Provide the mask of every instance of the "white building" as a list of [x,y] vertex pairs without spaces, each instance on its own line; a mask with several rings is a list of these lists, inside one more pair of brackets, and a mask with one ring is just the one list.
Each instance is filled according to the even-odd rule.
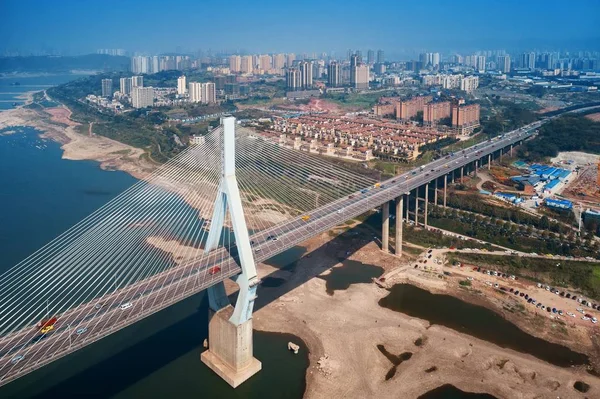
[[112,97],[113,92],[112,91],[112,79],[102,79],[101,83],[101,87],[102,97]]
[[460,83],[460,89],[465,92],[470,93],[477,89],[479,84],[479,80],[477,76],[467,76],[463,78],[462,79]]
[[184,95],[186,92],[186,77],[187,76],[183,75],[179,77],[177,81],[177,94],[180,95]]
[[132,88],[137,87],[143,87],[143,76],[132,76],[131,79],[131,84]]
[[201,83],[197,82],[190,82],[188,86],[189,97],[189,101],[194,103],[201,102],[202,100],[202,90]]
[[132,90],[132,80],[129,76],[129,78],[120,78],[120,93],[123,95],[130,95]]
[[154,102],[154,89],[151,87],[133,87],[132,90],[132,104],[134,108],[143,108],[152,106]]
[[231,55],[229,59],[229,67],[231,72],[233,73],[237,73],[241,72],[242,58],[241,56],[237,55]]
[[134,56],[131,60],[131,71],[136,74],[143,74],[151,72],[152,64],[152,58],[144,56]]

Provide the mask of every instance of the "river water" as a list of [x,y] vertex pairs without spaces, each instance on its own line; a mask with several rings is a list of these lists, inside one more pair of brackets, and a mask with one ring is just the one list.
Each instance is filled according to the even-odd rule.
[[[308,351],[299,338],[286,334],[254,332],[254,354],[262,363],[262,371],[234,390],[200,362],[200,353],[208,328],[208,308],[204,293],[200,293],[104,339],[1,388],[0,397],[45,397],[151,398],[178,397],[260,398],[271,397],[274,391],[281,398],[302,398],[305,388],[305,375],[308,364]],[[47,140],[42,140],[34,129],[23,127],[7,129],[17,132],[6,136],[0,131],[0,272],[1,274],[135,183],[136,179],[125,173],[101,170],[97,162],[61,160],[60,144]],[[77,78],[73,75],[23,78],[0,78],[0,110],[12,108],[12,102],[22,102],[17,97],[25,91],[38,90]],[[284,268],[304,253],[295,247],[288,253],[281,254],[270,262]],[[294,355],[286,349],[289,340],[301,345],[300,355]],[[19,86],[10,85],[18,80]]]

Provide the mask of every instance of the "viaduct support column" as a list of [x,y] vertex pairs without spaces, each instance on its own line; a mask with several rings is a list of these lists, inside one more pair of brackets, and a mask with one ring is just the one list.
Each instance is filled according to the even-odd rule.
[[[232,278],[240,286],[235,308],[230,304],[222,281],[207,290],[209,301],[209,349],[201,353],[201,360],[219,376],[235,388],[262,369],[262,365],[253,355],[253,331],[252,316],[257,287],[260,282],[257,275],[241,201],[235,173],[235,117],[222,118],[223,139],[222,144],[222,175],[214,206],[211,227],[206,241],[205,252],[210,252],[218,247],[226,214],[229,211],[238,251],[242,273]],[[207,275],[207,270],[198,272]]]
[[403,206],[403,200],[404,196],[400,194],[400,196],[396,198],[396,217],[395,222],[396,220],[395,229],[395,253],[398,257],[402,257],[402,246],[403,230],[402,232],[403,224],[402,214]]
[[464,168],[465,167],[461,166],[460,173],[460,181],[462,185],[464,174]]
[[434,181],[434,203],[437,207],[438,199],[438,179],[437,177]]
[[428,219],[427,221],[428,215],[428,198],[429,188],[429,184],[428,182],[425,186],[425,195],[424,204],[425,202],[424,209],[424,226],[427,227],[428,227]]
[[418,198],[418,186],[415,190],[415,210],[414,214],[415,222],[415,226],[418,226]]
[[447,180],[448,174],[444,175],[444,183],[443,200],[443,205],[445,209],[447,206]]
[[491,168],[491,154],[488,154],[488,170],[492,169]]
[[474,165],[474,175],[476,178],[478,169],[478,164],[479,160],[475,160]]
[[389,201],[382,204],[382,251],[388,254],[389,250]]
[[510,148],[510,155],[512,158],[513,152],[513,146],[511,143]]
[[503,154],[503,150],[501,147],[500,152],[500,160],[502,160]]

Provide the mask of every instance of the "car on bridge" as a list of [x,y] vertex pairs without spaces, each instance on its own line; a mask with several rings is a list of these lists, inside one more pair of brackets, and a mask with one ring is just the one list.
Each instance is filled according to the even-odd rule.
[[302,220],[306,222],[307,221],[310,219],[310,215],[303,215],[301,218]]
[[130,308],[134,305],[130,302],[128,302],[121,304],[120,307],[121,310],[125,310]]
[[84,327],[77,329],[76,332],[77,335],[81,335],[85,333],[86,331],[87,333],[87,328],[85,327]]
[[43,333],[35,337],[31,340],[31,343],[36,343],[46,338],[47,338],[47,334]]
[[45,334],[53,330],[54,329],[54,325],[49,325],[41,329],[41,333],[44,334]]
[[214,266],[210,268],[209,269],[208,271],[210,275],[214,275],[221,271],[221,267],[219,266]]
[[267,237],[266,240],[267,241],[277,241],[277,237],[275,235],[271,235]]
[[16,355],[11,359],[11,363],[13,364],[17,364],[19,362],[24,359],[24,356],[22,355]]
[[366,194],[369,190],[367,189],[363,189],[359,192],[362,194]]

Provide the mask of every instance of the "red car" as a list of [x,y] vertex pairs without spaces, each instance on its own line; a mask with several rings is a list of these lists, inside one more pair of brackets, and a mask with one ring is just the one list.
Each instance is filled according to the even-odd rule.
[[211,267],[208,272],[209,272],[210,275],[214,275],[219,272],[221,271],[221,270],[220,266],[213,266],[215,267]]

